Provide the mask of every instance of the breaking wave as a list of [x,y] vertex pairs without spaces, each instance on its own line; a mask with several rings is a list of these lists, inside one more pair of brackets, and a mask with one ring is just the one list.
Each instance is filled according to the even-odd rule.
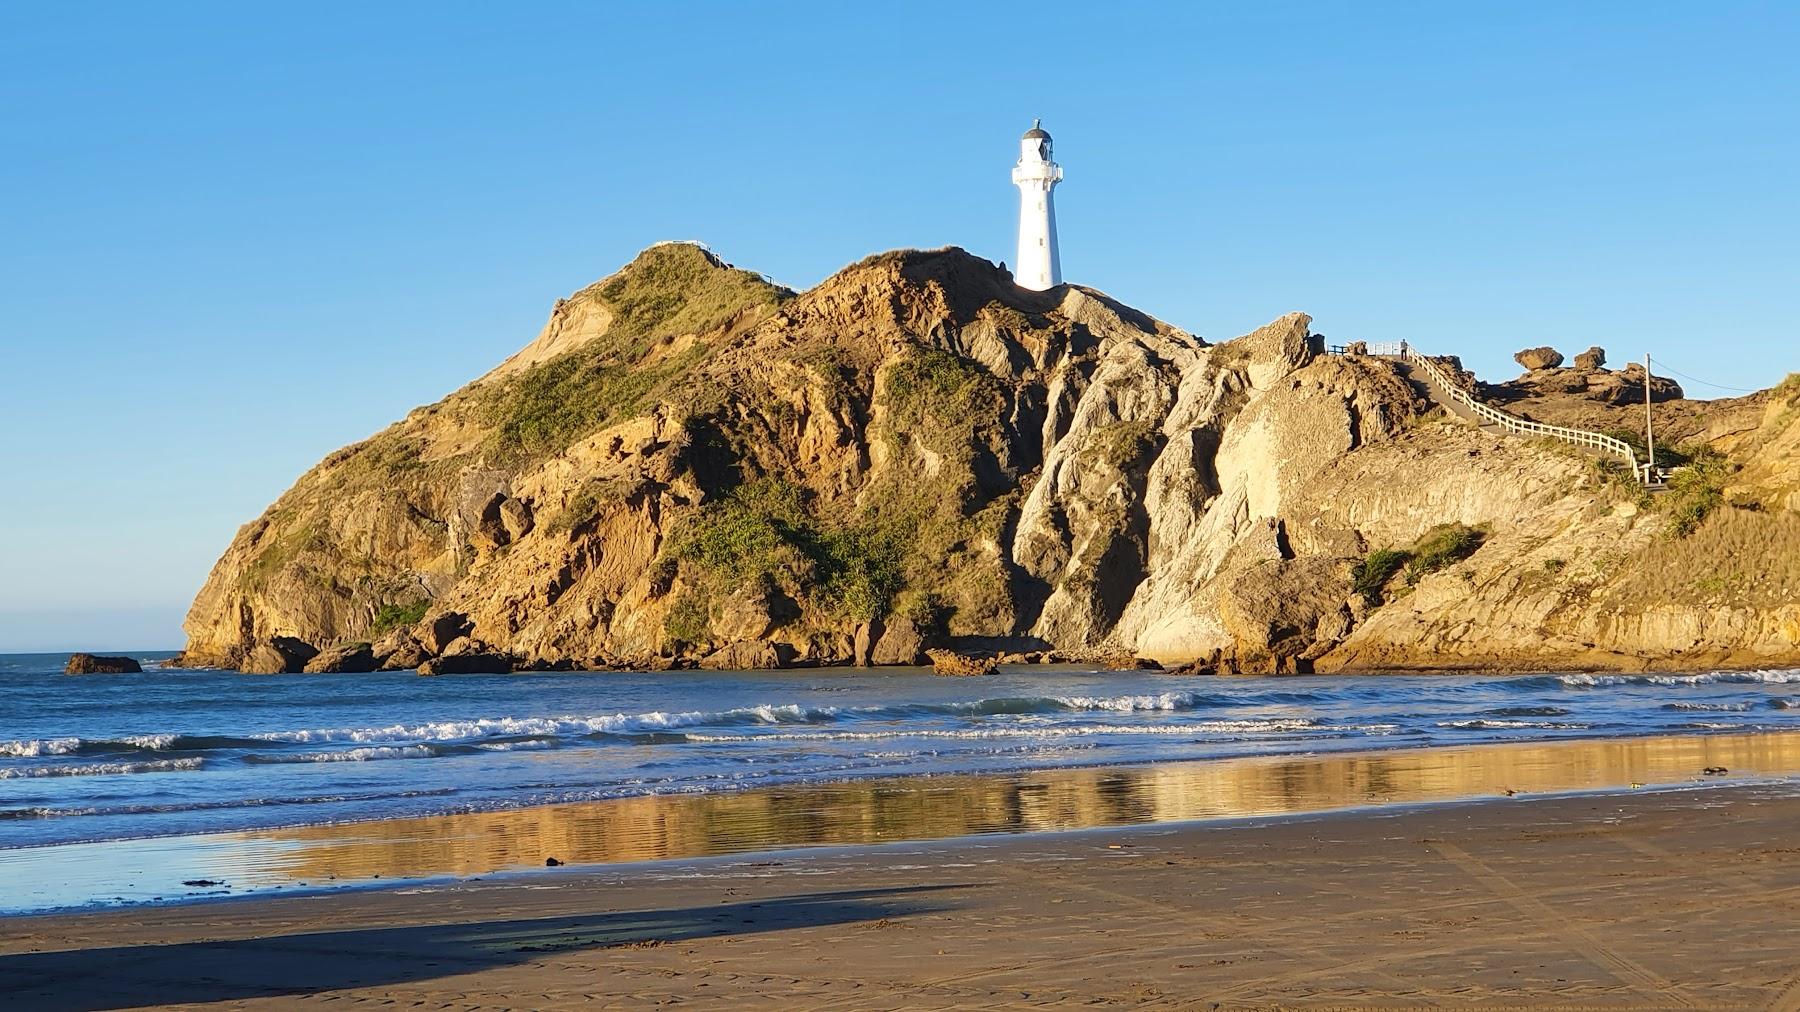
[[84,777],[197,770],[202,767],[204,760],[197,758],[77,765],[58,765],[0,769],[0,780],[54,777]]
[[1625,686],[1652,686],[1671,687],[1716,684],[1800,684],[1800,668],[1783,670],[1724,671],[1685,675],[1641,674],[1590,674],[1580,673],[1555,676],[1555,680],[1564,686],[1587,688]]

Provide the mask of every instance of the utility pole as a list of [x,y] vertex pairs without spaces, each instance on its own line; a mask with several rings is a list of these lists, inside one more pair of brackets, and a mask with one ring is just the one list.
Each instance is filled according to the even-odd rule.
[[1648,459],[1645,478],[1645,484],[1653,484],[1655,473],[1655,447],[1653,431],[1653,421],[1651,411],[1651,376],[1650,372],[1651,360],[1647,352],[1644,357],[1645,373],[1645,390],[1646,430]]

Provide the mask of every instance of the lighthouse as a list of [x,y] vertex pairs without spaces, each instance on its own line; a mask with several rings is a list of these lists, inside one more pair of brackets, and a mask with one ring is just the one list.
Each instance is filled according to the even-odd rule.
[[1053,195],[1054,188],[1062,180],[1062,169],[1052,159],[1052,139],[1035,119],[1033,127],[1022,135],[1019,159],[1012,170],[1011,179],[1020,191],[1021,199],[1015,279],[1020,286],[1030,290],[1043,291],[1062,283]]

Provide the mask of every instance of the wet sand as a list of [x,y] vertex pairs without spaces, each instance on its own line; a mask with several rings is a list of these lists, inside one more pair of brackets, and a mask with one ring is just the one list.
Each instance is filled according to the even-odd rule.
[[[398,889],[248,899],[0,920],[0,1003],[15,1008],[70,1009],[231,1001],[264,1008],[364,1000],[461,1008],[696,1003],[725,1008],[943,1008],[1125,1004],[1153,1007],[1421,1006],[1471,1002],[1491,1007],[1800,1008],[1800,795],[1790,783],[1684,786],[1548,798],[1527,791],[1480,802],[1417,806],[1434,780],[1447,792],[1588,768],[1593,779],[1667,767],[1676,782],[1700,780],[1695,761],[1760,748],[1770,766],[1786,762],[1788,745],[1685,738],[1670,743],[1567,743],[1501,767],[1491,750],[1423,750],[1315,760],[1314,767],[1246,767],[1221,784],[1173,766],[1126,772],[1146,779],[1098,780],[1060,795],[1067,823],[1084,804],[1118,814],[1160,783],[1171,812],[1192,811],[1200,798],[1250,818],[1000,835],[568,868]],[[1322,813],[1248,812],[1217,792],[1283,782]],[[339,845],[334,860],[357,861],[418,845],[423,827],[386,822],[387,844]],[[1395,797],[1405,805],[1331,811],[1319,801],[1356,794]],[[525,837],[543,832],[543,811],[514,824]],[[423,868],[467,843],[419,856]],[[1429,760],[1427,751],[1480,753]],[[1371,768],[1397,782],[1372,784]]]

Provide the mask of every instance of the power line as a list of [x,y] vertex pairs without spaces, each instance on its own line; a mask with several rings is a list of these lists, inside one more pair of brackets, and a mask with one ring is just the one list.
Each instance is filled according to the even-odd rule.
[[1713,388],[1723,390],[1741,393],[1756,393],[1760,390],[1734,387],[1715,383],[1685,374],[1674,369],[1661,361],[1652,359],[1652,363],[1660,367],[1663,371],[1689,381]]

